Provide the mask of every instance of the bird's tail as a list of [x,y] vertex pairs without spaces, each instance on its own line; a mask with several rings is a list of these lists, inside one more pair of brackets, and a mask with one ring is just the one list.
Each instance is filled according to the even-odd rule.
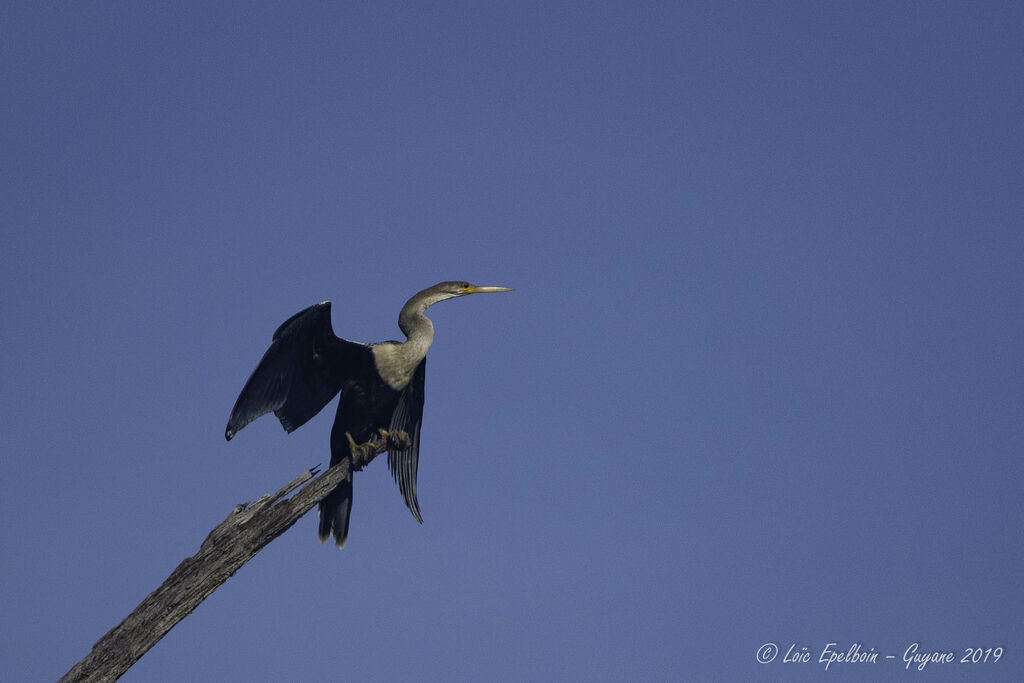
[[318,535],[321,542],[325,542],[329,537],[333,537],[338,548],[344,547],[347,539],[353,492],[352,473],[350,472],[345,480],[336,487],[319,505],[320,522]]

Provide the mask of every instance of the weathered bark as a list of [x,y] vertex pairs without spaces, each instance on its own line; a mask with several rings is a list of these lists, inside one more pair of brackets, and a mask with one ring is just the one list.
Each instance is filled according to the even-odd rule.
[[[122,675],[175,625],[194,610],[199,604],[269,543],[288,529],[302,516],[327,496],[349,473],[352,463],[347,458],[317,477],[317,470],[308,470],[273,494],[264,495],[254,502],[237,505],[224,521],[211,531],[195,555],[182,561],[166,580],[141,603],[127,618],[101,638],[86,657],[77,664],[62,678],[60,682],[114,681]],[[360,469],[389,447],[387,441],[381,437],[355,448],[356,469]],[[405,434],[391,434],[392,443],[401,443]],[[284,498],[301,485],[301,490],[289,499]]]

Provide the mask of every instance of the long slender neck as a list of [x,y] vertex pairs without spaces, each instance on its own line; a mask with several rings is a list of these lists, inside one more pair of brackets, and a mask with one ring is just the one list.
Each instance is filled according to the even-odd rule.
[[424,290],[411,298],[403,307],[399,315],[399,327],[406,336],[408,341],[401,343],[387,343],[374,345],[374,356],[378,371],[384,380],[394,389],[402,389],[408,384],[416,368],[425,357],[434,340],[434,328],[432,322],[424,315],[424,311],[433,304],[455,296],[449,292],[435,292]]
[[424,357],[432,344],[434,337],[434,328],[432,322],[424,314],[425,306],[411,306],[407,304],[402,310],[399,317],[399,327],[406,336],[408,340],[402,345],[414,350],[417,357],[417,362]]
[[417,363],[424,357],[432,344],[434,337],[434,328],[432,322],[424,314],[425,310],[434,304],[452,297],[450,293],[442,292],[428,294],[426,289],[409,299],[401,310],[398,321],[399,327],[406,336],[407,340],[404,345],[410,350],[410,357],[415,357]]

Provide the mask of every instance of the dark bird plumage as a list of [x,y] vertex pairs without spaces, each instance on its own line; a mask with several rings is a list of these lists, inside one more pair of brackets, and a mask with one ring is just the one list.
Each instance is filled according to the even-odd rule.
[[[272,411],[289,433],[306,423],[340,392],[341,396],[331,434],[331,466],[350,455],[349,433],[356,444],[366,442],[380,430],[402,430],[409,436],[409,448],[388,450],[388,464],[412,515],[422,523],[416,492],[420,431],[423,413],[426,354],[433,341],[433,325],[423,312],[430,306],[445,299],[476,293],[511,291],[502,287],[478,287],[465,282],[444,282],[415,294],[404,306],[399,316],[399,326],[408,339],[404,342],[358,343],[336,337],[331,325],[331,302],[318,303],[289,318],[275,331],[271,345],[241,391],[231,413],[225,433],[227,441],[252,420]],[[352,499],[352,474],[320,503],[319,540],[333,536],[337,545],[342,548],[347,538]]]

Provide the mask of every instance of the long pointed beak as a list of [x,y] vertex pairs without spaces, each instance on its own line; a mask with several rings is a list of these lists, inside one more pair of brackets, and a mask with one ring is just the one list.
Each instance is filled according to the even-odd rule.
[[495,286],[479,286],[471,285],[467,293],[487,293],[502,292],[513,291],[513,289],[511,288]]

